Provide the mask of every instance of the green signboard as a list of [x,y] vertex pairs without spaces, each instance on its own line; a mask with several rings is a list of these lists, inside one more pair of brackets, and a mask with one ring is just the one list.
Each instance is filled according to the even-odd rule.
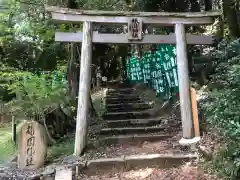
[[143,82],[147,84],[156,91],[156,94],[164,98],[169,98],[176,95],[178,91],[178,79],[177,72],[176,51],[176,47],[172,45],[160,45],[155,52],[146,52],[141,59],[133,56],[128,60],[126,65],[127,69],[127,77],[130,81],[134,83],[139,82]]

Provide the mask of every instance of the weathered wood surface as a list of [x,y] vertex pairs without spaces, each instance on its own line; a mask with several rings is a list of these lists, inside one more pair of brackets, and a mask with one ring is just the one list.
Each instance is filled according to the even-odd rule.
[[142,31],[143,27],[143,23],[141,19],[135,18],[133,19],[129,19],[128,25],[128,29],[127,33],[129,41],[130,40],[142,40],[143,36]]
[[[176,44],[176,38],[175,34],[167,35],[144,35],[142,40],[140,41],[129,41],[127,35],[125,34],[101,34],[97,32],[93,32],[93,36],[92,39],[93,43],[103,43],[124,44],[129,44],[127,43],[134,44]],[[55,35],[55,41],[62,42],[82,42],[83,33],[81,32],[74,33],[64,32],[56,32]],[[188,44],[209,45],[213,43],[212,37],[211,36],[199,35],[195,35],[187,34],[186,36],[187,44]]]
[[190,91],[189,78],[188,65],[187,52],[186,39],[185,28],[183,24],[176,24],[175,27],[176,40],[177,60],[178,72],[179,86],[180,104],[181,114],[183,133],[183,138],[189,139],[192,138],[192,123],[193,125],[192,116],[192,110],[190,98]]
[[[134,18],[136,17],[118,16],[95,16],[83,15],[77,14],[79,15],[73,14],[65,14],[52,12],[52,19],[61,22],[67,22],[78,23],[86,21],[101,23],[110,23],[117,24],[121,23],[126,24],[128,23],[130,19]],[[189,17],[185,18],[177,17],[169,17],[165,16],[167,17],[141,17],[141,21],[142,20],[144,24],[154,24],[168,26],[173,26],[174,24],[181,23],[191,25],[202,25],[211,24],[215,21],[213,17]]]
[[193,117],[194,133],[195,137],[200,137],[200,130],[198,116],[197,100],[196,94],[196,90],[193,88],[191,88],[191,99],[192,109]]
[[46,10],[52,13],[52,19],[59,21],[78,22],[90,21],[90,22],[113,23],[128,23],[132,19],[137,17],[140,20],[145,24],[154,24],[165,25],[165,26],[177,24],[177,23],[202,25],[205,24],[212,24],[214,21],[214,17],[220,16],[220,12],[196,12],[186,13],[152,12],[135,12],[113,11],[97,11],[79,10],[64,8],[60,8],[52,6],[45,6]]
[[107,16],[129,16],[148,17],[182,17],[186,18],[191,17],[214,17],[219,16],[222,14],[219,12],[210,11],[208,12],[188,12],[184,13],[178,12],[142,12],[114,11],[102,11],[86,10],[76,9],[62,8],[55,6],[45,6],[45,9],[50,12],[53,12],[65,14],[87,15],[92,16],[98,16],[102,15]]
[[80,71],[79,92],[78,99],[77,120],[76,128],[75,145],[75,150],[74,152],[76,156],[80,156],[80,155],[85,147],[87,142],[87,126],[89,106],[89,100],[90,88],[91,78],[92,46],[92,23],[90,22],[84,22],[83,25],[83,39],[81,53],[81,64]]

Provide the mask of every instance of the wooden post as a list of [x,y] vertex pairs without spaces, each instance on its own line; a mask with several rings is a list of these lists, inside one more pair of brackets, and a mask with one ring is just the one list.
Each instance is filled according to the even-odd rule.
[[92,23],[90,22],[84,22],[83,25],[83,37],[81,53],[81,59],[80,76],[79,89],[78,100],[77,119],[76,126],[75,147],[74,153],[76,156],[80,156],[87,143],[87,126],[89,106],[89,97],[91,81],[91,73],[92,51]]
[[15,116],[12,115],[12,140],[15,146],[16,146],[16,135],[17,137],[16,133],[17,135],[16,128],[16,123]]
[[200,131],[199,127],[198,112],[197,105],[196,90],[193,88],[191,88],[191,97],[192,107],[193,119],[194,133],[195,137],[200,137]]
[[177,58],[178,73],[179,85],[180,105],[181,113],[183,136],[184,139],[191,139],[192,137],[192,122],[193,124],[192,117],[190,96],[189,75],[188,67],[187,52],[186,39],[185,28],[183,24],[176,24],[175,27],[176,40]]

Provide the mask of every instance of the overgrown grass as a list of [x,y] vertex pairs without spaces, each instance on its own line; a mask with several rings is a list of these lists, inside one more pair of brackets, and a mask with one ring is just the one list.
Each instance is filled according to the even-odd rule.
[[10,158],[16,153],[16,148],[11,140],[12,135],[11,130],[10,124],[9,127],[0,128],[0,163],[4,163],[5,162]]
[[10,141],[8,141],[2,144],[1,142],[0,155],[0,163],[4,163],[8,161],[11,157],[15,155],[17,150],[13,143]]

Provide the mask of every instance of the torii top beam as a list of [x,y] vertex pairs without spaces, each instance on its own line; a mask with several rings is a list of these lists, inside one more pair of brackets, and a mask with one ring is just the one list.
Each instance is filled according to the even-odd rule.
[[127,24],[131,18],[137,18],[142,20],[144,24],[155,24],[168,26],[172,26],[179,23],[187,25],[205,25],[214,23],[214,18],[222,14],[219,12],[192,12],[188,13],[166,12],[136,12],[114,11],[97,11],[83,10],[75,9],[61,8],[54,6],[45,6],[45,9],[52,13],[52,19],[57,21],[74,22],[81,22],[86,21],[100,23],[120,23]]

